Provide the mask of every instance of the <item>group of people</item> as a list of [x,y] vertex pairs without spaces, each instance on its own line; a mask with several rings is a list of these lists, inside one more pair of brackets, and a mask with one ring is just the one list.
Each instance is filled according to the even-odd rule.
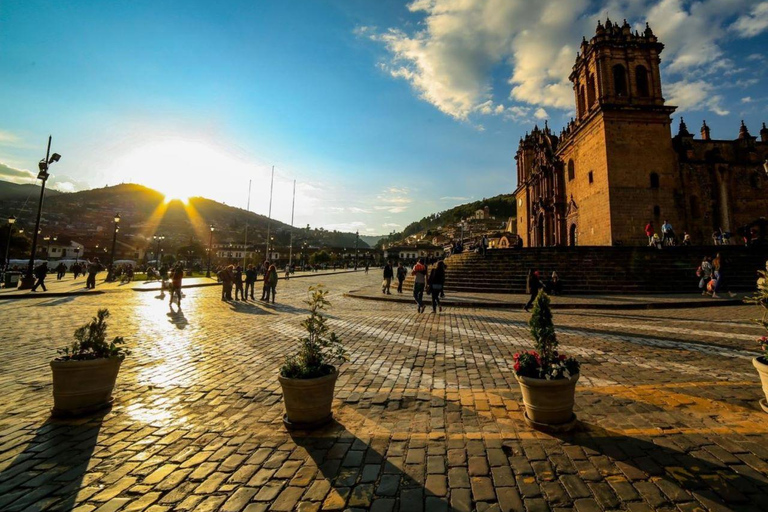
[[[87,275],[86,284],[86,289],[93,289],[96,285],[96,276],[103,268],[97,256],[92,261],[78,262],[72,265],[72,269],[75,280],[82,274]],[[32,270],[35,278],[35,282],[32,288],[32,292],[36,292],[39,286],[45,292],[47,289],[45,281],[50,270],[47,262],[43,262]],[[61,280],[64,276],[67,270],[65,264],[61,263],[54,269],[57,274],[57,280]]]
[[[396,278],[398,283],[397,288],[397,293],[402,293],[403,282],[407,276],[407,270],[400,261],[395,271],[393,268],[391,261],[387,261],[384,267],[383,274],[382,289],[382,293],[389,295],[391,294],[390,289],[391,283],[393,278]],[[367,274],[367,267],[366,272]]]
[[727,276],[727,263],[724,257],[719,253],[713,258],[707,255],[703,259],[701,264],[697,269],[696,274],[699,279],[699,288],[702,292],[703,297],[708,295],[714,298],[721,298],[720,293],[727,292],[731,298],[737,295],[728,289]]
[[549,294],[556,295],[562,292],[563,284],[556,271],[553,271],[549,280],[547,281],[542,280],[538,269],[529,269],[526,281],[526,293],[530,294],[529,300],[524,307],[524,309],[527,313],[538,295],[539,291],[542,290]]
[[427,274],[427,268],[421,257],[414,266],[411,272],[414,277],[413,295],[417,305],[417,309],[418,313],[424,313],[426,306],[423,301],[423,296],[425,291],[431,296],[432,302],[432,312],[442,311],[442,306],[439,299],[444,296],[444,288],[446,272],[446,266],[443,260],[439,260],[434,268]]
[[[665,246],[673,246],[677,245],[677,237],[671,224],[665,219],[661,227],[661,238],[656,232],[652,221],[649,221],[645,228],[645,232],[648,239],[648,245],[660,249]],[[690,235],[685,231],[680,245],[687,246],[691,246],[691,240]]]
[[[221,301],[227,301],[236,300],[247,301],[249,295],[252,300],[256,300],[254,295],[255,291],[256,282],[258,282],[260,271],[253,265],[248,265],[245,270],[239,265],[230,265],[223,268],[217,272],[217,276],[222,285],[222,292]],[[262,267],[263,272],[261,301],[269,302],[271,297],[271,303],[275,302],[278,273],[276,266],[268,261],[265,261]],[[233,300],[232,293],[233,287],[235,291],[235,297]]]

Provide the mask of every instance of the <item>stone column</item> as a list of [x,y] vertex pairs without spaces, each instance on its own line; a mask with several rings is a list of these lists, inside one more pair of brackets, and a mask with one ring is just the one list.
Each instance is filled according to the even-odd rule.
[[721,218],[721,229],[725,232],[731,232],[730,220],[731,219],[729,188],[729,177],[727,167],[723,166],[718,166],[717,170],[717,174],[719,182],[719,194]]

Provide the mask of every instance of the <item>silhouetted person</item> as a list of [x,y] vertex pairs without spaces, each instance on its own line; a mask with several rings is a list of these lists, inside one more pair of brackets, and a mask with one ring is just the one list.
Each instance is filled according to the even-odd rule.
[[45,285],[45,280],[47,276],[48,270],[47,262],[43,262],[38,266],[34,269],[34,277],[37,279],[31,291],[35,292],[38,286],[40,286],[44,292],[48,290]]
[[437,308],[442,312],[442,307],[440,304],[440,296],[444,289],[445,275],[445,265],[443,261],[438,261],[437,265],[430,273],[428,281],[432,302],[433,313],[435,313]]
[[171,276],[171,289],[169,305],[172,307],[174,296],[176,296],[179,309],[181,309],[182,287],[182,282],[184,274],[184,270],[182,264],[178,263],[174,269]]
[[538,270],[529,270],[527,278],[526,292],[530,294],[530,298],[524,308],[527,313],[535,300],[542,286],[539,276]]
[[387,261],[384,267],[383,272],[382,293],[391,294],[390,291],[391,282],[394,274],[393,271],[391,261]]
[[96,276],[102,268],[98,257],[95,257],[93,261],[89,263],[87,268],[88,274],[86,282],[86,289],[95,289],[96,283]]
[[254,293],[255,283],[258,278],[258,272],[251,263],[247,268],[245,272],[245,297],[247,298],[249,295],[249,290],[251,300],[255,300]]
[[244,290],[243,283],[243,275],[242,268],[238,265],[234,271],[235,298],[235,300],[247,300]]
[[407,275],[407,271],[400,261],[398,264],[396,277],[398,281],[397,292],[402,294],[402,290],[403,282]]

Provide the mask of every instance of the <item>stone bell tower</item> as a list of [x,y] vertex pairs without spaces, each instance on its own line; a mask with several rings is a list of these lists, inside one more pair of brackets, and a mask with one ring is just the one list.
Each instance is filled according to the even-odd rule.
[[670,116],[676,107],[665,106],[659,70],[660,55],[664,47],[658,40],[648,25],[642,33],[632,31],[626,20],[621,24],[606,20],[605,25],[598,22],[595,34],[589,41],[583,39],[570,78],[573,84],[576,106],[576,116],[562,132],[558,153],[566,168],[566,197],[572,198],[568,213],[568,228],[578,240],[578,245],[637,245],[645,242],[644,228],[648,221],[653,221],[657,231],[667,219],[680,234],[684,228],[675,199],[680,192],[680,181],[671,139]]

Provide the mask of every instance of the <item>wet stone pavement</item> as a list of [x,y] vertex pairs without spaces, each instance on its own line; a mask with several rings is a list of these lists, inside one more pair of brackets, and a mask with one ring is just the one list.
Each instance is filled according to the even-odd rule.
[[[375,272],[317,277],[330,288],[333,302],[330,324],[349,349],[351,361],[342,368],[334,403],[335,423],[318,431],[288,433],[282,426],[283,407],[276,369],[301,333],[307,278],[278,284],[278,305],[221,302],[218,288],[186,289],[182,313],[171,313],[157,292],[124,291],[91,296],[32,299],[0,303],[0,390],[0,510],[154,511],[305,511],[330,510],[415,511],[527,511],[768,510],[768,417],[757,405],[762,390],[751,362],[760,330],[749,321],[757,314],[753,306],[630,312],[572,310],[554,312],[562,349],[579,357],[583,364],[576,397],[577,431],[556,437],[533,431],[524,423],[520,392],[511,371],[513,353],[532,347],[524,311],[449,308],[440,314],[417,314],[414,306],[347,299],[343,292],[378,282],[379,274]],[[51,383],[48,360],[100,306],[111,309],[111,334],[124,336],[133,352],[121,369],[112,409],[100,415],[68,421],[50,419]]]

